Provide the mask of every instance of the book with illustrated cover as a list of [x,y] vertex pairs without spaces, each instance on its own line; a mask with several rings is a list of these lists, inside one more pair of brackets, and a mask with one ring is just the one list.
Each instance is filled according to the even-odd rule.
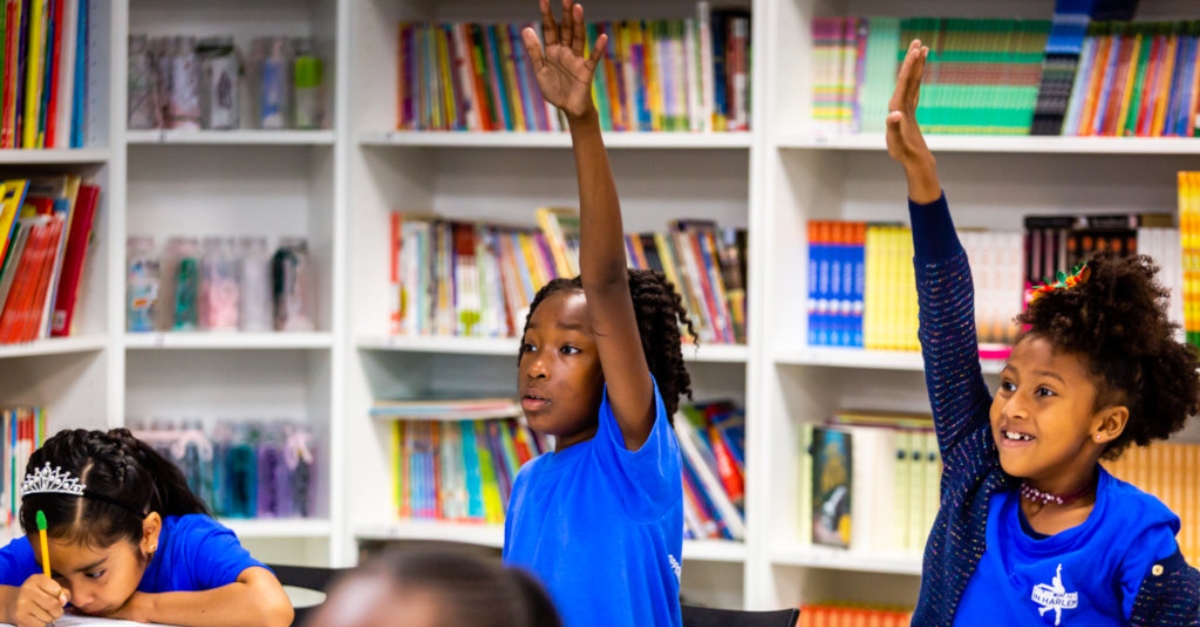
[[823,427],[814,427],[811,444],[813,497],[812,506],[812,544],[849,548],[851,534],[852,446],[851,435],[845,431]]

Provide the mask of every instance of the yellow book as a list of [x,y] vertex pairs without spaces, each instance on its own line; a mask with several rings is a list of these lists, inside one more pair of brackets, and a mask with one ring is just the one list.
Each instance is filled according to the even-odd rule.
[[497,28],[497,39],[500,49],[501,65],[504,81],[510,87],[507,91],[512,109],[514,126],[513,130],[521,132],[530,130],[530,125],[525,118],[525,112],[522,100],[523,96],[518,79],[514,61],[513,50],[513,45],[524,45],[519,42],[513,42],[508,28],[501,26]]
[[407,503],[404,493],[403,473],[400,472],[400,467],[404,461],[400,445],[404,437],[404,423],[399,420],[392,420],[391,427],[391,438],[389,450],[391,454],[391,501],[397,515],[405,519],[407,515],[403,510]]
[[1143,36],[1140,32],[1135,37],[1125,82],[1124,96],[1122,102],[1116,127],[1115,134],[1121,136],[1127,123],[1133,95],[1136,90],[1135,85],[1138,68]]
[[[479,460],[486,523],[492,524],[500,524],[504,523],[505,509],[500,494],[498,481],[496,475],[496,461],[493,456],[490,447],[485,444],[486,437],[476,437]],[[482,433],[485,429],[483,424],[476,422],[476,433]]]
[[438,28],[434,33],[437,50],[437,57],[440,75],[442,98],[444,109],[444,129],[454,129],[459,122],[458,117],[457,96],[455,92],[450,57],[450,46],[447,34],[444,29]]
[[47,17],[47,0],[32,0],[29,24],[29,36],[27,54],[25,105],[25,116],[23,122],[23,148],[38,148],[40,107],[43,76],[43,64],[45,45],[45,28]]
[[880,290],[882,278],[880,272],[879,255],[880,251],[879,234],[879,228],[875,226],[868,226],[866,230],[864,258],[865,288],[863,307],[864,348],[872,350],[877,349],[880,341],[879,332],[879,320],[881,313]]
[[578,254],[580,237],[578,212],[571,208],[541,207],[535,211],[537,222],[542,231],[555,263],[555,269],[558,277],[574,277],[579,275]]
[[643,22],[642,29],[642,39],[645,70],[644,83],[651,114],[651,129],[656,132],[664,130],[664,112],[662,92],[662,61],[659,44],[658,22]]
[[545,271],[542,263],[539,258],[540,256],[535,249],[536,244],[529,233],[521,232],[518,236],[520,244],[522,258],[526,264],[532,281],[535,293],[548,283],[550,278]]

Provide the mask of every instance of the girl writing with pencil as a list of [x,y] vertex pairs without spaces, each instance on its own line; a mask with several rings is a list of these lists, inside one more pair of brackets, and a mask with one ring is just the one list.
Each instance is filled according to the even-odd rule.
[[[44,627],[63,615],[66,606],[79,613],[135,621],[195,627],[283,627],[291,623],[294,610],[274,574],[245,551],[234,534],[210,517],[204,504],[190,491],[180,471],[160,454],[122,428],[106,432],[77,430],[59,432],[31,455],[22,486],[21,525],[26,534],[0,549],[0,621],[22,627]],[[47,543],[35,550],[33,539],[44,515]]]

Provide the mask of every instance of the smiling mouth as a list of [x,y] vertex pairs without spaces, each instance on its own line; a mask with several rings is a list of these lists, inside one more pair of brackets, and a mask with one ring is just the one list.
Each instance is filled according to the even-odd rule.
[[1004,440],[1016,442],[1031,441],[1035,439],[1033,435],[1014,431],[1002,430],[1001,433]]

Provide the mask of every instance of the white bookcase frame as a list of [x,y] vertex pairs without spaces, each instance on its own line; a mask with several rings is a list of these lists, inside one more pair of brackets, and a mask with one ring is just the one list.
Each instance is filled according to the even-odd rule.
[[[431,210],[456,218],[532,223],[534,207],[577,203],[567,135],[395,132],[396,26],[401,19],[503,21],[536,19],[536,0],[212,0],[96,0],[90,142],[82,151],[0,151],[0,169],[9,172],[76,170],[96,176],[104,191],[78,337],[0,348],[0,402],[46,405],[52,428],[123,426],[128,418],[274,416],[275,412],[309,421],[320,433],[320,514],[315,520],[230,522],[254,552],[268,560],[344,565],[356,562],[358,540],[441,541],[499,548],[503,536],[496,528],[394,520],[391,510],[387,429],[366,416],[372,398],[437,389],[510,391],[515,375],[515,339],[403,338],[387,336],[387,216],[391,210]],[[750,338],[746,347],[704,346],[688,356],[698,399],[733,397],[748,407],[747,543],[690,542],[685,546],[683,588],[689,598],[722,606],[767,609],[826,599],[913,603],[920,583],[918,554],[867,554],[811,548],[797,539],[798,424],[822,419],[839,406],[927,410],[919,355],[807,348],[804,344],[807,219],[906,219],[904,180],[878,136],[815,138],[809,128],[810,20],[817,15],[1051,16],[1051,0],[733,0],[753,9],[753,131],[718,135],[628,133],[607,135],[629,230],[661,229],[672,218],[703,217],[749,229]],[[281,33],[313,35],[325,57],[331,124],[323,131],[174,132],[126,130],[127,38],[130,32],[253,35]],[[321,273],[318,331],[303,334],[125,334],[125,238],[130,235],[229,235],[307,235]],[[1024,212],[1175,210],[1175,170],[1200,168],[1200,140],[931,137],[956,219],[964,226],[1016,229]],[[589,19],[685,17],[695,13],[693,0],[596,0],[586,3]],[[1197,16],[1185,0],[1168,0],[1145,7],[1144,19]],[[1001,364],[985,361],[984,372],[994,376]]]

